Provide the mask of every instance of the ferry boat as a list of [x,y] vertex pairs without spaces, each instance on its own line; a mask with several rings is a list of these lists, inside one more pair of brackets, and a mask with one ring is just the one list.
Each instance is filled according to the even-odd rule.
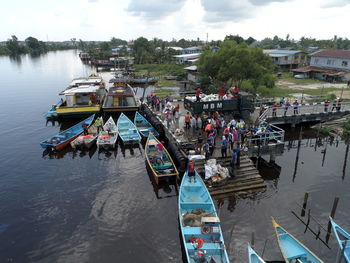
[[73,79],[70,83],[67,89],[80,86],[83,85],[91,85],[104,86],[104,82],[102,78],[103,77],[101,77],[95,73],[93,73],[88,76],[89,77],[82,77]]
[[104,100],[102,107],[103,112],[106,113],[122,112],[129,111],[138,111],[140,104],[139,100],[135,97],[135,93],[131,86],[127,83],[127,79],[120,78],[122,79],[111,79],[109,83],[113,83],[113,86],[109,88],[109,90]]
[[76,117],[79,118],[100,112],[102,103],[106,92],[104,86],[94,85],[79,85],[79,86],[67,89],[59,94],[65,96],[65,100],[61,105],[56,107],[57,116],[60,118],[72,118]]

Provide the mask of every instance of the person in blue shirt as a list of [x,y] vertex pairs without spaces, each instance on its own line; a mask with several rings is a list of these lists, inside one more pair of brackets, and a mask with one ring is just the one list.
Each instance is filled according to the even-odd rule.
[[210,155],[210,150],[209,139],[203,146],[203,151],[205,154],[205,159],[208,160]]
[[297,100],[295,100],[295,102],[293,104],[294,111],[294,115],[298,115],[298,110],[299,104]]
[[224,135],[223,137],[221,147],[221,151],[222,157],[227,157],[227,151],[228,141]]
[[240,166],[240,155],[241,151],[240,144],[237,144],[237,146],[235,150],[236,150],[236,164],[239,169]]
[[231,169],[231,177],[234,178],[235,174],[234,176],[235,170],[234,172],[235,167],[236,157],[236,150],[234,149],[231,156],[231,163],[230,161]]

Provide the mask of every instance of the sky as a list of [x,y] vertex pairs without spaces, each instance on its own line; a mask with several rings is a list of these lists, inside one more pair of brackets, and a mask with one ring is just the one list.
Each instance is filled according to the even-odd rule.
[[133,40],[141,36],[151,39],[157,37],[165,40],[178,39],[194,39],[209,40],[223,40],[226,35],[239,35],[245,38],[251,36],[258,40],[268,37],[278,36],[285,39],[288,33],[291,39],[299,39],[303,36],[321,39],[330,39],[335,36],[346,38],[350,38],[349,24],[350,0],[205,0],[54,0],[13,0],[9,1],[2,1],[0,12],[0,41],[5,41],[13,35],[17,36],[20,41],[30,36],[46,41],[62,41],[71,39],[94,40],[107,41],[114,37],[126,40]]

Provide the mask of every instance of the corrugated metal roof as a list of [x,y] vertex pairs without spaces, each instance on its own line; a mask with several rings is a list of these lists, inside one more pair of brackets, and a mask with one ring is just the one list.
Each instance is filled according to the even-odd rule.
[[270,55],[271,54],[280,54],[291,55],[296,54],[301,52],[303,51],[297,50],[264,50],[264,53],[266,53]]
[[187,67],[186,67],[183,69],[193,71],[197,70],[197,66],[195,65]]
[[319,57],[328,57],[337,58],[350,59],[350,50],[331,49],[330,49],[324,49],[326,50],[321,50],[310,54],[310,56]]
[[93,85],[83,85],[75,88],[71,88],[66,90],[61,94],[67,95],[67,94],[84,93],[92,93],[97,92],[97,91],[99,88],[99,86]]

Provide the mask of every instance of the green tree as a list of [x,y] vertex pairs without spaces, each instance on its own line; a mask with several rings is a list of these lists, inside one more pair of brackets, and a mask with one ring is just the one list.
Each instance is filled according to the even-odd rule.
[[147,39],[143,37],[140,37],[134,41],[134,45],[133,49],[134,59],[135,63],[138,64],[153,63],[155,60],[155,49],[151,42]]
[[249,48],[246,43],[237,44],[233,41],[224,41],[219,51],[212,53],[211,51],[207,50],[201,55],[198,66],[201,76],[206,77],[212,80],[212,83],[219,83],[230,86],[233,84],[237,85],[241,87],[242,82],[246,80],[250,80],[256,89],[261,83],[269,87],[274,87],[274,80],[271,75],[273,71],[274,66],[269,56],[264,54],[260,48],[255,47]]

